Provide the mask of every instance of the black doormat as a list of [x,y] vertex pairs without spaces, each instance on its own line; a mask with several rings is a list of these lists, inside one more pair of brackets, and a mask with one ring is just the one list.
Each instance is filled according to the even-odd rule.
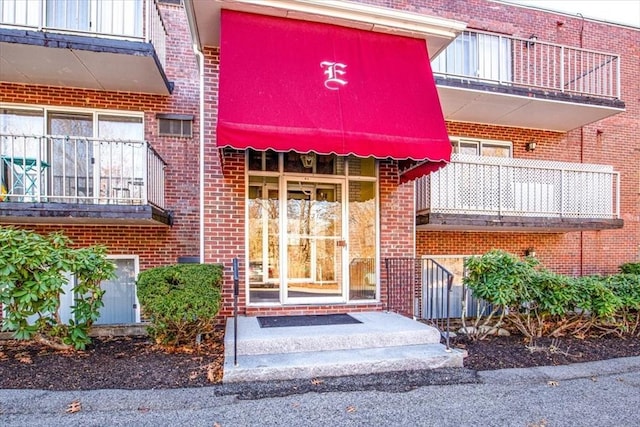
[[352,324],[363,323],[347,314],[330,314],[328,315],[305,315],[283,316],[263,316],[257,317],[257,319],[261,328],[284,327],[314,326]]

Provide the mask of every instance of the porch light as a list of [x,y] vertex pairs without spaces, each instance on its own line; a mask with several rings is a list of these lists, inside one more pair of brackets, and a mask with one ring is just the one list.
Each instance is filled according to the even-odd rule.
[[533,47],[537,41],[537,36],[534,34],[532,34],[529,38],[527,42],[526,43],[526,47]]
[[309,169],[313,168],[315,161],[315,154],[313,153],[309,153],[305,154],[301,154],[300,159],[304,168]]
[[525,250],[525,256],[527,257],[531,257],[535,258],[536,256],[536,252],[535,248],[531,247]]
[[532,140],[526,143],[526,151],[534,151],[536,148],[537,144],[535,140]]

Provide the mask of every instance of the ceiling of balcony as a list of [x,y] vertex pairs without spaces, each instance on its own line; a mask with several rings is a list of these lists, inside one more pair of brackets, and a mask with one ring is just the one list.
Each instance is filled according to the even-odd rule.
[[324,0],[213,0],[207,1],[185,0],[185,5],[193,34],[199,41],[202,46],[219,46],[220,24],[220,9],[227,9],[287,18],[326,23],[367,30],[425,39],[431,59],[440,52],[466,27],[466,23],[402,11],[352,2],[328,2]]
[[170,86],[150,44],[141,42],[127,42],[115,40],[110,44],[92,37],[83,37],[37,32],[21,32],[22,36],[17,36],[17,30],[3,30],[0,34],[0,80],[5,82],[70,87],[108,91],[116,91],[159,94],[166,95],[170,94]]
[[624,111],[624,105],[619,102],[596,102],[572,97],[562,94],[558,95],[538,93],[532,90],[525,93],[509,93],[497,91],[495,85],[486,85],[485,89],[471,88],[456,86],[449,86],[441,80],[437,80],[437,87],[445,120],[450,121],[477,123],[492,125],[566,132],[603,119]]

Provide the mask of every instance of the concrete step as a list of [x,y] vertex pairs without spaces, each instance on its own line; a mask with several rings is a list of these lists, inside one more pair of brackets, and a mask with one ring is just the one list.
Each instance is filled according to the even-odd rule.
[[462,367],[467,352],[455,349],[448,351],[443,344],[422,344],[385,347],[275,354],[238,355],[238,364],[234,365],[233,357],[225,356],[223,383],[239,382],[295,379],[364,374],[449,367]]
[[[408,346],[413,345],[436,344],[440,342],[440,334],[437,329],[394,313],[382,312],[373,312],[369,313],[350,313],[351,316],[362,322],[357,324],[317,326],[291,327],[261,328],[255,317],[238,317],[237,355],[249,355],[318,352],[326,351]],[[234,320],[228,319],[225,337],[225,351],[227,355],[233,354],[234,342]]]

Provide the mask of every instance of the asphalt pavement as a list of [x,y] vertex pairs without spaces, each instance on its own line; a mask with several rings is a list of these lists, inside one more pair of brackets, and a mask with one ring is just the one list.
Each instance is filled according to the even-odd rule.
[[303,380],[219,385],[201,388],[158,390],[102,390],[84,391],[0,390],[0,426],[191,426],[374,426],[515,426],[538,427],[567,426],[640,426],[640,356],[561,366],[497,370],[480,372],[459,368]]

